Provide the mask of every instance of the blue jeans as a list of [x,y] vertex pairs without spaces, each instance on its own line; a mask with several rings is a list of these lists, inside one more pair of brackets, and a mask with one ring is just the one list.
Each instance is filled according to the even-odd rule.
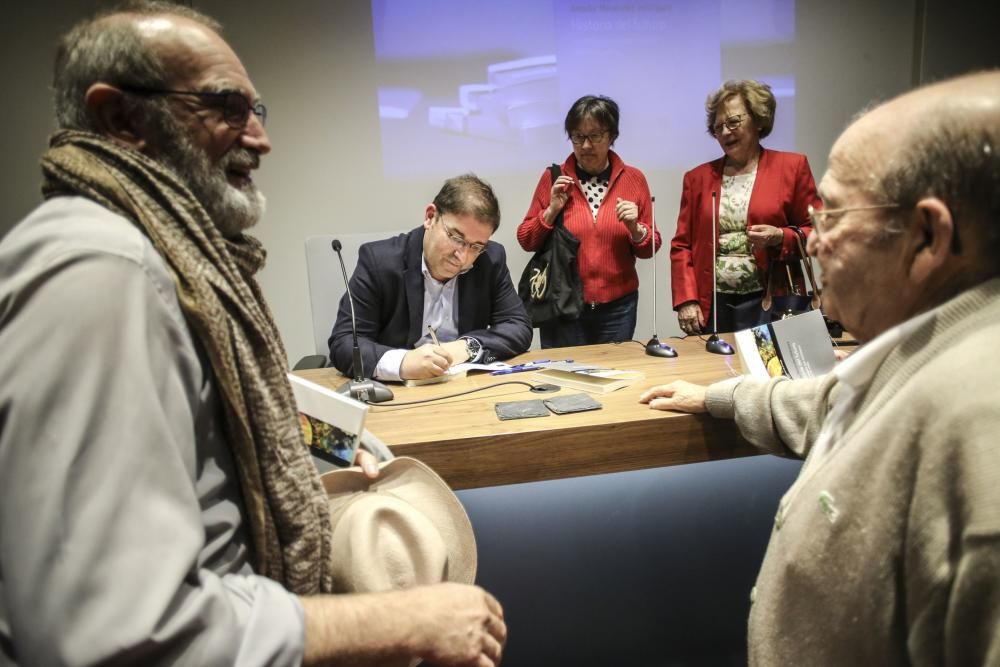
[[631,340],[634,334],[637,314],[638,293],[637,291],[610,302],[602,304],[584,304],[583,312],[577,320],[552,322],[539,326],[541,348],[578,346]]

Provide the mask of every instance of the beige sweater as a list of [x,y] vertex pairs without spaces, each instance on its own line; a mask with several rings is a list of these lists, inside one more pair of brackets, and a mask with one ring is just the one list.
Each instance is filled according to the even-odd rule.
[[[955,297],[885,358],[844,436],[816,466],[808,464],[779,504],[768,548],[752,597],[748,636],[751,665],[1000,665],[1000,279],[994,279]],[[834,376],[804,381],[743,379],[713,385],[708,392],[708,410],[716,417],[734,418],[745,437],[769,453],[807,458],[837,389]]]

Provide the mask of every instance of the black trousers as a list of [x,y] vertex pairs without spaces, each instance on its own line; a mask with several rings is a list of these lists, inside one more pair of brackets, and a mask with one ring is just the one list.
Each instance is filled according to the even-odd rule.
[[[718,310],[717,325],[716,333],[727,333],[735,331],[735,325],[733,319],[733,309],[734,307],[750,301],[759,301],[762,297],[764,291],[759,291],[740,295],[735,294],[716,292],[716,301]],[[703,329],[710,334],[713,330],[713,324],[712,313],[710,312],[709,320]]]

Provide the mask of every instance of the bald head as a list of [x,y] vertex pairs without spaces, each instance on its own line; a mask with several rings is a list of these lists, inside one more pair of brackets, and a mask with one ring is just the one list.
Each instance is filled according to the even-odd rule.
[[267,112],[238,57],[220,35],[217,23],[198,13],[168,3],[145,2],[128,5],[79,24],[64,38],[56,65],[56,114],[62,128],[91,131],[122,147],[138,151],[178,177],[224,237],[234,238],[261,219],[265,202],[251,175],[271,146],[262,123]]
[[817,258],[822,269],[824,309],[861,340],[868,340],[920,313],[934,308],[963,291],[1000,274],[1000,163],[1000,71],[963,77],[920,88],[878,106],[854,121],[835,143],[819,190],[827,210],[809,239],[809,252]]
[[875,201],[899,204],[901,211],[911,210],[921,198],[936,197],[947,205],[956,221],[957,234],[952,247],[954,253],[981,251],[983,268],[1000,274],[1000,264],[994,260],[1000,253],[1000,88],[1000,70],[968,75],[921,87],[874,108],[850,126],[836,143],[831,153],[831,164],[839,163],[844,181],[852,181],[869,192]]
[[163,61],[162,48],[171,24],[184,24],[191,30],[196,25],[201,31],[219,35],[222,26],[209,17],[186,7],[167,2],[144,1],[126,3],[77,24],[61,39],[56,57],[53,82],[56,121],[60,127],[92,131],[97,129],[88,114],[85,102],[86,91],[96,83],[106,83],[118,87],[163,88],[167,83],[172,65]]

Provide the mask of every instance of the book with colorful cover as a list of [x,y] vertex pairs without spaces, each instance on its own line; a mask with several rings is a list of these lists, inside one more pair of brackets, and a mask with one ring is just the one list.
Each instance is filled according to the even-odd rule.
[[834,366],[836,361],[831,340],[821,312],[816,309],[805,313],[734,333],[736,344],[745,373],[762,378],[785,376],[795,379],[812,378],[829,372]]
[[288,377],[293,391],[305,442],[314,455],[339,467],[347,467],[353,464],[363,431],[368,409],[367,405],[341,395],[330,389],[290,373]]

